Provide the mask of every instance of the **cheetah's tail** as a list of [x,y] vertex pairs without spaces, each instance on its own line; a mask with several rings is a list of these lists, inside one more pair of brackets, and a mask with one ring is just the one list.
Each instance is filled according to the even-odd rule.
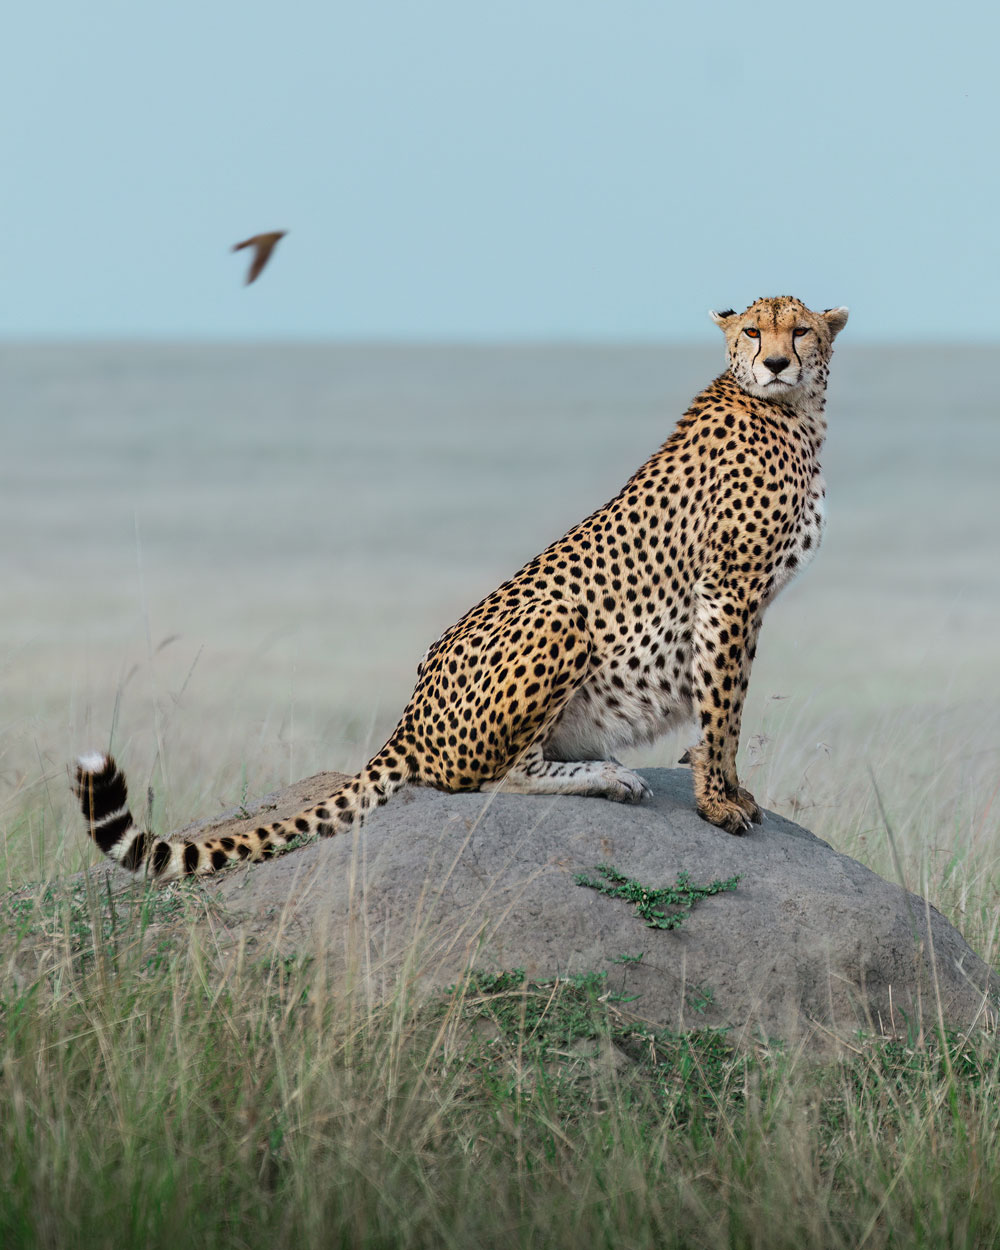
[[145,873],[161,883],[185,876],[209,874],[236,860],[259,860],[278,853],[296,838],[334,835],[362,821],[370,808],[381,805],[413,776],[412,763],[400,754],[391,740],[361,771],[324,799],[290,818],[246,832],[222,836],[205,835],[181,841],[169,841],[137,828],[129,809],[126,779],[110,755],[95,752],[78,758],[74,785],[91,838],[104,853],[132,872]]

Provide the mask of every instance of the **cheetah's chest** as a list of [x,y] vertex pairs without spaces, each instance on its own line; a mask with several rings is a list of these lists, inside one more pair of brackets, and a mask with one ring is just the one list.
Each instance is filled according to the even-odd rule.
[[604,758],[619,750],[650,743],[691,714],[691,636],[686,630],[671,642],[655,637],[646,645],[636,644],[620,662],[615,660],[596,667],[586,682],[576,691],[547,741],[546,754],[551,759]]

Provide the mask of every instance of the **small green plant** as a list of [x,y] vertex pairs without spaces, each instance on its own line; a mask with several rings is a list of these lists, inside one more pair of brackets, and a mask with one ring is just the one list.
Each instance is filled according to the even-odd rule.
[[690,1010],[698,1014],[702,1014],[714,1004],[714,991],[712,987],[706,984],[688,986],[685,996],[685,1000]]
[[[505,993],[517,989],[525,983],[525,971],[521,968],[516,968],[511,970],[494,973],[478,971],[473,973],[470,979],[470,988],[473,993],[488,995]],[[456,993],[459,987],[453,985],[448,987],[447,993],[451,994]]]
[[584,874],[577,874],[574,878],[577,884],[591,888],[610,897],[621,899],[632,904],[638,914],[652,929],[671,930],[681,926],[696,904],[703,899],[722,892],[734,890],[740,879],[738,875],[723,881],[716,880],[707,885],[692,884],[688,872],[679,873],[673,886],[656,889],[629,878],[610,865],[600,864],[594,869],[604,880],[596,880]]
[[[488,1006],[489,1015],[504,1032],[512,1036],[523,1035],[542,1051],[552,1047],[565,1047],[577,1039],[595,1037],[599,1031],[597,1021],[601,1014],[598,1004],[607,991],[607,973],[588,971],[549,982],[528,981],[522,968],[496,974],[476,971],[472,974],[465,991],[477,1005],[477,1009]],[[459,987],[452,987],[451,993],[457,993]]]

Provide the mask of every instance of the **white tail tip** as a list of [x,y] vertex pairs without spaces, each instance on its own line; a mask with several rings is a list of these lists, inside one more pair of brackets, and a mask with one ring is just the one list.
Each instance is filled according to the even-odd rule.
[[77,760],[77,765],[82,772],[90,774],[96,774],[104,771],[109,757],[105,754],[98,752],[91,752],[86,754],[79,756]]

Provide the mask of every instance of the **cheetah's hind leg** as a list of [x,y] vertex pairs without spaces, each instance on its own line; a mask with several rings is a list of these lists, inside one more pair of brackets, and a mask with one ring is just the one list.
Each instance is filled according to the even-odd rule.
[[612,760],[555,761],[545,757],[545,745],[576,691],[589,675],[593,649],[585,613],[564,601],[529,600],[492,619],[488,630],[478,630],[476,621],[440,645],[427,658],[408,718],[404,712],[404,732],[410,732],[421,760],[419,781],[447,790],[505,790],[512,793],[597,795],[623,802],[637,802],[650,792],[642,780]]
[[541,745],[535,744],[509,769],[502,780],[481,786],[482,791],[498,790],[522,794],[566,794],[603,797],[617,802],[634,803],[653,796],[651,789],[641,777],[613,760],[557,761],[545,759]]

